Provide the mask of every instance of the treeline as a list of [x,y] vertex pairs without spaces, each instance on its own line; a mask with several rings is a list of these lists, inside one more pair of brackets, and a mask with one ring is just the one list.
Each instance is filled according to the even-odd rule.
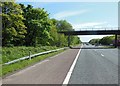
[[[62,35],[64,34],[59,34],[58,31],[62,31],[75,30],[71,27],[73,26],[65,20],[60,20],[52,19],[49,17],[49,13],[43,8],[32,8],[34,7],[30,5],[26,6],[23,4],[18,4],[14,2],[0,2],[0,6],[2,7],[2,14],[0,14],[1,17],[2,15],[2,28],[3,26],[2,33],[2,46],[40,46],[38,45],[43,46],[47,45],[50,46],[67,46],[67,38],[69,37]],[[75,36],[72,36],[71,39],[71,44],[74,45],[80,43],[80,41],[79,37]]]
[[107,36],[105,37],[104,37],[100,39],[92,39],[88,42],[92,44],[97,44],[108,45],[113,44],[114,46],[115,40],[115,36]]

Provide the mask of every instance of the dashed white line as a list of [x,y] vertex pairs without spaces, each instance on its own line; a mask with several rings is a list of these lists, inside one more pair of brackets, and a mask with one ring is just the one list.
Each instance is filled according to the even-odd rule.
[[104,55],[102,54],[100,55],[104,57]]

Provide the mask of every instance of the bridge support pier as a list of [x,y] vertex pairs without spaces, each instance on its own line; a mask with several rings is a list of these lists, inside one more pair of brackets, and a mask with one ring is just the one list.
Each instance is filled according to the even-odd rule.
[[115,48],[117,48],[117,34],[115,34]]
[[70,35],[68,35],[68,47],[70,47]]

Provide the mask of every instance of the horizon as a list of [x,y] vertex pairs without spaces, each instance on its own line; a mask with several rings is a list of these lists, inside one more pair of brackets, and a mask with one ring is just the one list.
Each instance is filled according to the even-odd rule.
[[[58,20],[65,20],[69,22],[73,27],[73,29],[78,30],[86,30],[82,28],[88,28],[89,31],[89,28],[104,28],[102,27],[106,28],[111,27],[113,28],[118,26],[118,3],[116,2],[18,2],[16,3],[21,3],[25,5],[26,7],[29,4],[33,6],[35,8],[44,8],[49,14],[50,12],[50,18],[54,18]],[[84,35],[85,36],[79,36],[82,42],[87,42],[91,39],[97,38],[101,38],[105,36],[111,36],[109,35],[92,35],[88,36]]]

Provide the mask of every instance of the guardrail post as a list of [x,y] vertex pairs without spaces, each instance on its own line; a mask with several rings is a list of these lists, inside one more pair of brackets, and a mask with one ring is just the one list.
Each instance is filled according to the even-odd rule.
[[30,57],[31,53],[29,50],[29,60],[31,60],[31,55]]

